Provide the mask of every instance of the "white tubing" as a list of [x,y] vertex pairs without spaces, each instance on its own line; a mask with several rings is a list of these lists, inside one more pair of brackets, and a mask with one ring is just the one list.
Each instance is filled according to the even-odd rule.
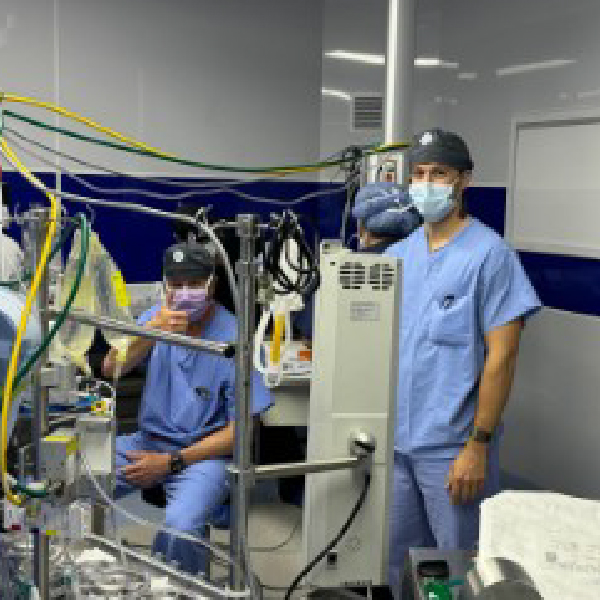
[[228,278],[234,302],[236,316],[240,314],[239,298],[238,296],[235,277],[228,255],[220,241],[211,228],[200,221],[196,221],[197,226],[202,229],[203,232],[206,233],[216,246],[221,256]]
[[271,315],[271,308],[265,308],[261,317],[257,331],[254,340],[254,366],[257,371],[264,375],[268,369],[262,364],[261,351],[270,317]]

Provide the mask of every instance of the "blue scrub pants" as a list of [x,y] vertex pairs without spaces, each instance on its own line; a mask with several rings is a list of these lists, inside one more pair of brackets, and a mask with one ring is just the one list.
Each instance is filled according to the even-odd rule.
[[453,458],[419,458],[395,452],[390,515],[389,583],[396,599],[401,598],[400,584],[409,547],[437,547],[441,549],[452,549],[473,550],[477,542],[479,530],[479,508],[482,500],[500,492],[499,471],[499,443],[492,443],[488,451],[487,471],[483,495],[471,503],[454,506],[451,502],[446,486],[446,481]]
[[[167,499],[165,526],[198,537],[202,535],[204,527],[215,514],[226,499],[229,492],[229,483],[226,459],[212,459],[199,462],[187,467],[178,475],[169,475],[162,483],[166,491]],[[179,568],[195,575],[199,571],[206,572],[208,564],[208,552],[202,544],[179,539],[158,531],[153,543],[153,552],[160,552],[167,561],[177,561]],[[123,466],[131,463],[126,457],[126,453],[134,450],[167,453],[172,453],[180,448],[163,441],[156,441],[140,432],[131,435],[119,436],[116,441],[116,461],[117,473],[115,498],[120,498],[139,489],[126,481],[119,471]]]

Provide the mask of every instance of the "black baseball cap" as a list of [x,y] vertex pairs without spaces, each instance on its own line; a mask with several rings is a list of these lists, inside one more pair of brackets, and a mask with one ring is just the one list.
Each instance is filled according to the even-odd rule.
[[216,249],[213,243],[209,241],[201,243],[189,241],[175,244],[169,247],[165,252],[163,260],[163,272],[164,276],[169,277],[177,276],[206,278],[214,274],[217,262],[217,258]]
[[411,167],[415,163],[437,162],[455,168],[461,172],[468,171],[472,171],[474,165],[467,145],[461,137],[453,132],[443,130],[439,128],[432,128],[424,131],[414,136],[412,145],[408,151],[409,163]]

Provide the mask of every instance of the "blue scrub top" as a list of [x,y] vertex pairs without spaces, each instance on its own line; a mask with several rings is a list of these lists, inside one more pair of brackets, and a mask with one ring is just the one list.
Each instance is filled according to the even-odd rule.
[[[163,437],[182,447],[186,447],[227,424],[235,418],[235,360],[157,341],[147,359],[148,367],[138,420],[139,429],[144,433]],[[205,326],[202,332],[202,339],[223,342],[233,342],[237,337],[237,325],[235,317],[218,303],[212,318]],[[271,396],[258,372],[254,371],[252,413],[256,415],[268,409],[272,404]],[[137,321],[141,325],[151,319],[160,308],[158,304],[141,315]]]
[[494,232],[476,219],[470,217],[470,222],[441,249],[430,252],[424,227],[420,227],[406,239],[390,247],[385,254],[403,259],[403,292],[395,450],[407,454],[433,454],[440,457],[453,457],[467,440],[473,424],[478,396],[478,384],[485,361],[485,334],[520,317],[526,318],[538,310],[541,304],[514,251]]

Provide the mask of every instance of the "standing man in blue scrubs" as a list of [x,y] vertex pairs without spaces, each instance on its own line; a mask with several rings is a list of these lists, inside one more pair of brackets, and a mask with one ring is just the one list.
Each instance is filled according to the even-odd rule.
[[479,507],[483,499],[499,492],[499,448],[502,414],[511,389],[524,320],[540,308],[540,302],[513,250],[497,234],[466,213],[462,194],[470,181],[473,163],[465,142],[454,133],[433,129],[416,136],[408,155],[411,180],[409,195],[426,223],[403,241],[389,248],[386,254],[403,259],[403,296],[397,414],[390,528],[390,582],[397,596],[400,576],[409,547],[437,547],[445,549],[473,549],[478,539]]
[[[235,369],[233,360],[199,351],[137,337],[130,345],[122,372],[126,372],[143,362],[147,362],[147,375],[138,419],[139,429],[134,435],[119,436],[116,441],[117,461],[116,498],[161,482],[167,494],[165,527],[200,536],[203,527],[225,501],[229,491],[227,467],[233,453],[235,430]],[[211,243],[183,242],[170,247],[164,255],[164,303],[154,307],[139,317],[139,324],[163,331],[184,334],[220,342],[231,342],[237,338],[236,318],[212,299],[215,283],[216,254]],[[180,568],[191,573],[207,569],[207,553],[202,545],[159,533],[154,540],[153,550],[178,563]],[[253,372],[253,414],[257,415],[271,406],[271,398],[259,375]],[[103,363],[104,376],[111,376],[116,368],[115,354],[112,350]]]

